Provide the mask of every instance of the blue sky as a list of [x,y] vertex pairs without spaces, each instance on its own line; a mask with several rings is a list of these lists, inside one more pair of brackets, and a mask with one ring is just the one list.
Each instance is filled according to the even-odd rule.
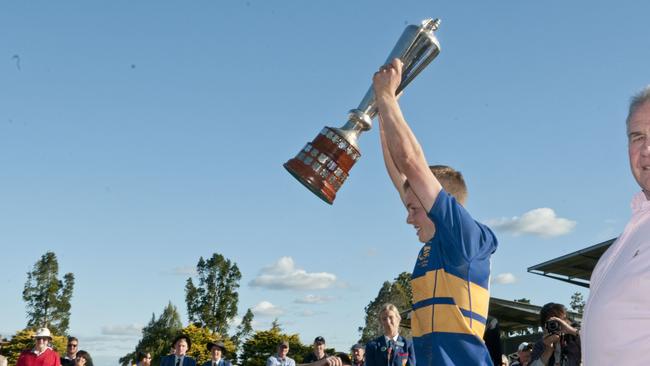
[[630,198],[638,189],[628,169],[624,120],[629,96],[646,85],[650,43],[647,33],[648,6],[645,2],[551,1],[546,2],[298,1],[118,1],[4,2],[0,15],[0,245],[2,249],[0,334],[8,335],[25,326],[25,310],[21,295],[27,272],[48,249],[58,254],[61,272],[74,272],[76,279],[70,330],[102,364],[112,364],[137,343],[139,328],[170,301],[185,315],[183,286],[198,258],[218,252],[236,262],[241,269],[240,316],[250,307],[256,310],[256,329],[266,329],[276,316],[287,332],[298,332],[306,344],[319,334],[336,348],[347,348],[358,338],[357,327],[363,324],[363,308],[375,296],[382,282],[411,269],[419,247],[414,230],[405,224],[405,212],[384,171],[376,128],[360,137],[362,156],[332,206],[326,205],[293,180],[281,166],[325,126],[342,126],[348,110],[357,106],[377,70],[406,25],[431,17],[441,18],[439,57],[409,86],[400,103],[431,164],[448,164],[464,172],[470,191],[468,209],[479,220],[493,224],[501,241],[492,263],[492,296],[510,299],[526,297],[538,304],[553,301],[567,303],[577,287],[526,273],[529,266],[616,236],[628,220]]

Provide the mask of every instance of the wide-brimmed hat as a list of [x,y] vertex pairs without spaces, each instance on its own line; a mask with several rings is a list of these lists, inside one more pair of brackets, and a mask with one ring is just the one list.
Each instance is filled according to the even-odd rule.
[[179,335],[175,337],[172,343],[172,348],[174,348],[177,342],[182,339],[185,339],[188,345],[188,352],[191,348],[191,340],[189,336],[185,334],[179,334]]
[[34,338],[47,338],[52,339],[52,336],[50,330],[47,328],[43,327],[36,330],[36,332],[33,337]]
[[218,342],[208,342],[206,345],[206,347],[208,351],[212,351],[212,348],[216,346],[216,347],[220,348],[222,353],[226,353],[224,352],[226,351],[224,343],[220,341],[216,341]]

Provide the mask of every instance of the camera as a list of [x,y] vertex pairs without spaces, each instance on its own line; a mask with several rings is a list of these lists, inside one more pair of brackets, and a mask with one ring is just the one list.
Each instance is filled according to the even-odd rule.
[[560,323],[556,320],[548,320],[545,324],[545,328],[549,334],[559,334],[561,331],[561,327]]

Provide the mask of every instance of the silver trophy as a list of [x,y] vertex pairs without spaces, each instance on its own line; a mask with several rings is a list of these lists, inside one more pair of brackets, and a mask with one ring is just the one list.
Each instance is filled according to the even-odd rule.
[[[293,158],[283,165],[294,177],[320,198],[330,204],[335,200],[336,193],[347,178],[352,167],[361,156],[358,144],[359,134],[372,128],[372,120],[377,114],[374,91],[371,85],[358,107],[349,111],[348,120],[341,128],[325,127],[313,141],[309,143]],[[385,62],[388,63],[397,57],[403,62],[402,80],[397,90],[398,95],[440,52],[440,44],[434,33],[438,28],[440,20],[426,19],[419,25],[408,25]]]

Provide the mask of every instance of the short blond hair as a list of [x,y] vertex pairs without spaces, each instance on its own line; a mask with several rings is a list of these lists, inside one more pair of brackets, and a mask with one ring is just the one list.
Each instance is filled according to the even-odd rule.
[[[462,173],[446,165],[434,165],[429,167],[431,171],[439,182],[444,190],[451,195],[462,205],[464,205],[466,201],[468,193],[467,188]],[[403,188],[405,191],[411,187],[407,179],[404,183]]]

